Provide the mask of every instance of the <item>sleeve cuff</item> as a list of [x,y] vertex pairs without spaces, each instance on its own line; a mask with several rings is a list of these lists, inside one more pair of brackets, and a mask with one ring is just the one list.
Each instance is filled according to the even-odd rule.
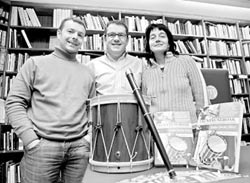
[[38,137],[34,131],[33,129],[29,129],[25,131],[20,135],[20,137],[23,142],[24,146],[26,146],[33,141],[37,139],[38,139]]

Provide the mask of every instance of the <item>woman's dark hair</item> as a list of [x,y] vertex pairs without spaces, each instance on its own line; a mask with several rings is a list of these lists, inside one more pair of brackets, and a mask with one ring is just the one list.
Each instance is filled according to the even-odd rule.
[[176,44],[174,42],[173,36],[172,34],[166,25],[162,24],[151,24],[146,28],[145,37],[145,50],[149,55],[150,58],[154,58],[154,55],[150,48],[149,44],[150,34],[152,30],[156,28],[160,30],[162,30],[167,34],[169,46],[169,50],[165,50],[167,51],[165,52],[170,51],[174,54],[177,55],[179,55],[178,51],[176,49]]

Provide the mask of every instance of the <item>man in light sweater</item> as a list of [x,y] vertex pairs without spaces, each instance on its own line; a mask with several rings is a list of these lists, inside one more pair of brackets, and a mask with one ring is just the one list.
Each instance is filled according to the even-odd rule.
[[107,25],[104,32],[105,36],[105,44],[106,46],[105,55],[99,57],[95,59],[88,63],[88,67],[94,72],[96,83],[96,91],[97,95],[116,94],[134,94],[130,86],[125,74],[126,70],[131,69],[132,71],[138,86],[141,87],[141,80],[142,72],[145,66],[142,60],[127,53],[126,51],[126,47],[128,43],[128,29],[126,25],[121,21],[115,20],[117,21],[110,21]]
[[88,122],[86,110],[86,100],[95,95],[94,81],[94,77],[90,69],[85,66],[78,63],[76,59],[76,55],[82,44],[86,31],[84,25],[79,19],[73,18],[68,18],[63,20],[57,32],[58,44],[53,53],[45,56],[40,56],[32,57],[26,61],[17,76],[9,93],[6,103],[7,114],[10,122],[16,133],[22,139],[24,146],[24,156],[20,165],[22,183],[49,183],[58,181],[60,171],[65,183],[76,183],[82,180],[88,163],[89,149],[89,144],[85,137],[88,132]]

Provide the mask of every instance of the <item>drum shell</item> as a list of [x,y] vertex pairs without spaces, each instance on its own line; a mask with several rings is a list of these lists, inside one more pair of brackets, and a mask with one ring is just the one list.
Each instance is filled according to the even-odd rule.
[[[214,160],[222,155],[225,151],[227,146],[227,142],[226,141],[223,137],[216,135],[209,135],[207,139],[205,144],[203,146],[199,154],[200,161],[204,164],[206,165],[210,165]],[[209,140],[211,140],[211,138],[214,138],[220,141],[219,142],[216,146],[220,146],[221,148],[221,150],[217,150],[216,152],[214,146],[213,148],[213,143],[209,143]]]
[[[106,164],[105,166],[109,166],[108,164],[115,163],[119,169],[123,166],[127,166],[127,164],[132,167],[134,162],[141,162],[147,164],[144,168],[139,169],[148,169],[151,165],[151,161],[153,161],[152,138],[149,129],[141,112],[134,96],[123,96],[104,96],[97,99],[95,98],[90,104],[90,116],[91,114],[93,128],[92,133],[92,152],[90,164],[94,166],[100,162],[100,166],[104,166],[102,163]],[[103,135],[96,129],[100,123]],[[123,170],[126,171],[134,171],[130,169],[131,170]],[[138,131],[140,128],[140,133]]]

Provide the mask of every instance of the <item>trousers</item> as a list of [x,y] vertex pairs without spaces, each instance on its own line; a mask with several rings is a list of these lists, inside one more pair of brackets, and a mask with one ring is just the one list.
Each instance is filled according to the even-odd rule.
[[53,141],[42,138],[40,139],[40,143],[32,149],[26,150],[24,147],[24,155],[20,163],[21,179],[21,183],[57,183],[60,178],[62,183],[81,183],[85,173],[88,164],[88,160],[90,151],[90,147],[89,142],[86,141],[84,137],[80,138],[80,139],[68,142],[67,141],[63,142]]

